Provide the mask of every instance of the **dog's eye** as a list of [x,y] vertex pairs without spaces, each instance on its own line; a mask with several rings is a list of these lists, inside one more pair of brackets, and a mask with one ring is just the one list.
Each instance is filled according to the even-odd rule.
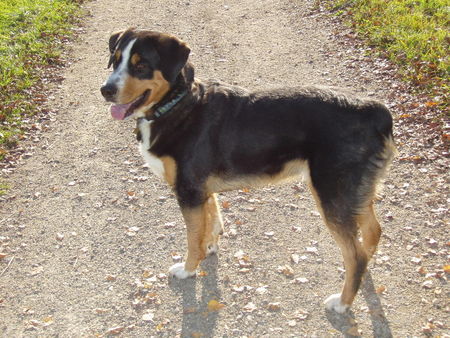
[[137,65],[136,63],[135,69],[139,72],[144,72],[149,70],[150,69],[149,65],[148,65],[144,63],[138,63]]

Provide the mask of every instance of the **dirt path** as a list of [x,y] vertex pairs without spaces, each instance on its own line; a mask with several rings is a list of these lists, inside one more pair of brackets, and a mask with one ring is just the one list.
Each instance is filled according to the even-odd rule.
[[[98,88],[107,76],[107,39],[112,31],[132,26],[170,32],[188,42],[193,52],[191,58],[199,78],[214,78],[252,88],[316,83],[338,86],[381,99],[392,96],[391,88],[387,88],[382,62],[375,66],[362,52],[340,43],[332,23],[311,11],[314,1],[256,1],[220,0],[114,1],[98,0],[85,4],[92,14],[86,19],[85,32],[71,50],[73,62],[65,71],[63,84],[49,92],[49,108],[56,113],[38,141],[25,144],[28,154],[16,171],[4,171],[13,188],[1,202],[0,251],[7,254],[0,262],[0,331],[4,337],[39,336],[80,337],[119,334],[125,337],[174,336],[198,337],[223,336],[339,336],[360,331],[363,336],[401,337],[422,335],[428,331],[433,335],[448,335],[449,310],[447,277],[443,270],[448,261],[448,191],[443,187],[446,163],[415,163],[407,160],[414,156],[407,143],[399,144],[401,160],[396,161],[387,180],[383,200],[376,205],[384,228],[381,245],[350,315],[340,316],[325,311],[322,302],[330,294],[339,291],[343,276],[340,254],[323,224],[305,187],[298,184],[220,195],[227,229],[218,255],[205,260],[199,277],[183,281],[167,281],[166,269],[185,252],[185,231],[175,199],[167,187],[151,174],[138,153],[133,134],[134,123],[112,121]],[[286,276],[279,268],[288,265],[293,269],[293,276]]]

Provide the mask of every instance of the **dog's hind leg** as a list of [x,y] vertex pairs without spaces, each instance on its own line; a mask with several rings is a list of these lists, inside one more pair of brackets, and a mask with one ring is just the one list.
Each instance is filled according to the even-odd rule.
[[344,260],[345,271],[345,279],[343,288],[341,294],[333,294],[325,300],[326,308],[343,314],[351,305],[361,284],[362,278],[366,270],[368,259],[366,251],[362,246],[357,237],[357,221],[350,211],[345,213],[345,208],[339,208],[340,204],[336,201],[324,205],[317,192],[312,185],[310,185],[312,193],[316,201],[318,207],[326,224],[333,236],[340,249]]
[[343,256],[345,269],[345,279],[343,288],[341,293],[329,296],[325,301],[326,308],[340,313],[344,313],[351,305],[356,295],[367,267],[368,258],[366,253],[356,236],[332,231],[334,237],[339,247]]
[[363,242],[363,246],[367,253],[369,260],[375,252],[382,232],[373,207],[373,202],[369,206],[364,208],[359,214],[356,218],[361,232]]
[[218,203],[217,199],[216,194],[212,194],[208,199],[206,203],[207,214],[206,217],[207,217],[205,227],[205,235],[203,239],[202,244],[207,255],[218,252],[218,244],[219,238],[223,233],[223,222]]

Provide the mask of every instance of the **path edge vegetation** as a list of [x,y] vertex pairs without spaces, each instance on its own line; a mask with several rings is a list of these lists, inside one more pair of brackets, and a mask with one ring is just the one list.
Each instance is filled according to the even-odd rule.
[[[20,140],[24,132],[25,122],[41,110],[46,98],[44,93],[38,91],[43,85],[42,77],[51,78],[55,75],[55,69],[64,65],[61,56],[66,42],[75,35],[75,29],[85,11],[81,8],[82,0],[1,0],[0,5],[0,161],[4,160],[10,149],[14,148]],[[4,189],[0,189],[1,194]]]
[[450,118],[449,112],[450,90],[450,8],[446,0],[317,0],[315,5],[323,7],[339,18],[348,26],[352,28],[363,42],[373,48],[373,52],[380,56],[385,57],[398,66],[400,76],[406,81],[412,84],[417,91],[428,95],[439,109],[437,117],[443,123]]

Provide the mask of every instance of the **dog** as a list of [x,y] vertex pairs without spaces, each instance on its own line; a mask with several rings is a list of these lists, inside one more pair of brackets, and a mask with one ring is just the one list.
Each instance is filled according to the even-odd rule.
[[[171,35],[148,30],[132,29],[113,33],[109,39],[110,56],[108,66],[113,66],[113,71],[101,88],[101,93],[106,100],[113,103],[111,110],[112,118],[119,120],[136,118],[140,152],[154,173],[167,181],[176,195],[187,229],[187,254],[185,262],[174,264],[169,271],[172,276],[182,279],[195,275],[199,263],[209,254],[217,251],[219,238],[224,230],[216,193],[281,182],[303,176],[309,186],[323,219],[333,236],[342,253],[346,272],[342,292],[332,295],[325,300],[326,308],[343,314],[351,305],[358,290],[369,260],[376,250],[382,232],[373,207],[379,183],[395,155],[392,116],[387,108],[377,101],[352,97],[324,88],[310,86],[278,90],[254,91],[216,81],[203,82],[194,77],[194,68],[188,60],[190,49],[186,43]],[[357,238],[361,232],[362,242]]]

